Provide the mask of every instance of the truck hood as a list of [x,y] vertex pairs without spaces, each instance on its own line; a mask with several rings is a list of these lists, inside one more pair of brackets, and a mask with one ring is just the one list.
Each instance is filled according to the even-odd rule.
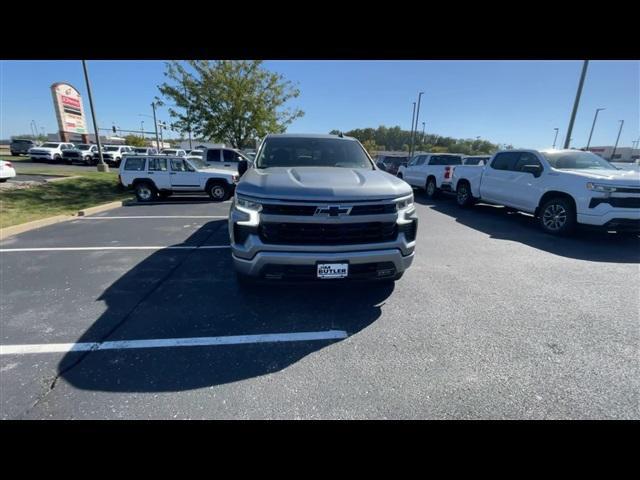
[[58,152],[58,148],[38,147],[33,147],[29,149],[29,152],[36,153],[47,153]]
[[240,194],[262,198],[289,200],[348,201],[366,201],[395,198],[411,194],[413,190],[407,183],[383,171],[366,169],[356,169],[336,167],[273,167],[266,169],[250,169],[242,176],[236,190]]
[[598,169],[581,169],[577,170],[565,169],[563,170],[555,170],[558,172],[594,181],[601,180],[610,183],[640,186],[640,172],[631,170],[620,170]]

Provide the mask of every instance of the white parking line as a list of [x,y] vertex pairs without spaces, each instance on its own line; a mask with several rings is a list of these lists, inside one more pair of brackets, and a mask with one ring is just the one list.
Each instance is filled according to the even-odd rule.
[[269,334],[242,335],[215,337],[202,337],[163,339],[131,340],[83,343],[38,344],[22,345],[0,345],[0,355],[13,355],[47,353],[57,353],[106,350],[181,347],[209,346],[288,342],[342,339],[349,337],[347,332],[342,330],[329,330],[327,331]]
[[205,249],[225,249],[230,248],[230,245],[208,245],[204,246],[109,246],[87,247],[55,247],[33,248],[0,249],[0,253],[27,252],[65,251],[90,251],[113,250],[182,250]]
[[221,216],[187,216],[178,215],[174,216],[107,216],[103,217],[91,216],[81,216],[77,219],[88,220],[111,220],[134,219],[227,219],[229,215]]

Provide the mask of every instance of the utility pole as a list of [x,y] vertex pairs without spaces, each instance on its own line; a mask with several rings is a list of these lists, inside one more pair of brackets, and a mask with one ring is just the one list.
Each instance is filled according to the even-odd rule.
[[615,145],[611,156],[610,161],[613,161],[614,159],[617,148],[617,147],[621,133],[624,122],[624,120],[620,120],[620,126],[619,131]]
[[588,151],[592,137],[592,136],[596,122],[598,115],[599,111],[606,109],[604,108],[598,108],[596,110],[593,122],[588,141],[586,148],[587,152]]
[[89,100],[96,141],[98,149],[99,162],[96,169],[100,172],[108,172],[109,168],[104,161],[102,151],[98,128],[93,103],[91,90],[89,78],[85,60],[82,60],[82,62]]
[[419,113],[420,109],[421,97],[424,93],[425,92],[419,92],[419,94],[416,113],[415,126],[414,130],[412,133],[411,139],[410,156],[411,157],[413,151],[415,135],[417,130],[417,126],[419,121]]
[[559,130],[559,128],[554,128],[555,132],[555,135],[553,144],[552,149],[555,149],[556,145],[557,138]]
[[153,112],[153,116],[155,128],[155,132],[157,145],[157,150],[160,151],[161,149],[159,141],[158,130],[157,122],[156,117],[155,104],[153,101],[151,105],[152,106]]
[[572,112],[568,129],[565,139],[564,145],[564,149],[570,148],[570,142],[574,123],[583,87],[587,69],[589,61],[585,59],[583,66],[578,88],[576,95]]

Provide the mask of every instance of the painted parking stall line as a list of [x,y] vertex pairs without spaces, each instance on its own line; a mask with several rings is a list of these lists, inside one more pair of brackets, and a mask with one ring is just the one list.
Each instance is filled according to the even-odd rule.
[[113,220],[136,219],[227,219],[229,215],[211,216],[205,216],[207,215],[199,216],[195,215],[191,216],[187,215],[177,215],[173,216],[161,215],[163,216],[157,215],[159,216],[105,216],[101,217],[95,216],[82,216],[77,218],[80,220]]
[[27,354],[60,353],[90,351],[161,348],[211,346],[290,342],[336,340],[348,338],[347,332],[343,330],[329,330],[325,331],[287,333],[243,335],[211,337],[201,337],[161,339],[130,340],[83,343],[36,344],[16,345],[0,345],[0,355],[18,355]]
[[63,251],[95,251],[118,250],[185,250],[208,249],[229,249],[231,245],[224,245],[182,246],[179,245],[175,246],[107,246],[85,247],[53,247],[31,248],[26,248],[0,249],[0,253],[34,252]]

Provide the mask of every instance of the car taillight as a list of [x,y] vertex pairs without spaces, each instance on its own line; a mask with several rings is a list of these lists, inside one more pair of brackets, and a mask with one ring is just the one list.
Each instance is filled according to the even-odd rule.
[[446,179],[450,179],[451,172],[451,168],[450,166],[446,166],[445,168],[444,177]]
[[5,162],[5,165],[10,168],[14,167],[13,166],[11,162]]

